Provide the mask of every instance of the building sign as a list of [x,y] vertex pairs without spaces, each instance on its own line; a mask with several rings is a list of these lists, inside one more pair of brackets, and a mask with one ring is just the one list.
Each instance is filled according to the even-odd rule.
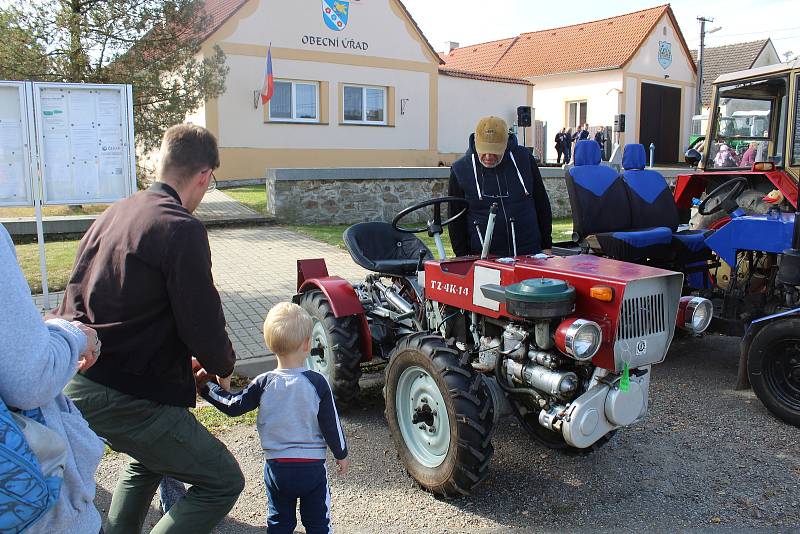
[[323,20],[328,28],[335,31],[341,31],[346,27],[349,17],[349,1],[337,0],[322,0]]
[[667,69],[671,65],[672,61],[672,56],[671,43],[667,41],[659,41],[658,60],[663,69]]

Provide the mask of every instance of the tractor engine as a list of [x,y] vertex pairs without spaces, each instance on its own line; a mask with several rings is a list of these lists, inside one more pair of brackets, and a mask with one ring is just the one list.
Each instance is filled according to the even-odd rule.
[[[682,326],[697,333],[707,328],[712,312],[709,301],[699,298],[678,317],[682,279],[680,274],[639,266],[631,266],[601,258],[583,256],[558,258],[527,258],[511,264],[498,260],[479,261],[460,283],[473,289],[466,300],[453,280],[458,267],[444,264],[441,271],[432,264],[426,271],[426,296],[462,309],[463,328],[450,328],[445,334],[463,340],[464,348],[471,356],[471,367],[484,375],[493,392],[496,405],[516,413],[531,433],[550,435],[576,449],[586,449],[616,429],[636,422],[647,413],[651,366],[664,360],[678,318]],[[435,313],[439,308],[434,302],[432,328],[450,308]],[[439,295],[440,280],[442,289],[451,295]]]

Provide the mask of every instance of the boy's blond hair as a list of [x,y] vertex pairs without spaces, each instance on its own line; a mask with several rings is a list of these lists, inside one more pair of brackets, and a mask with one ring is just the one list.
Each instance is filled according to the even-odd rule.
[[269,348],[278,355],[288,354],[297,351],[311,337],[312,327],[312,320],[308,313],[301,307],[295,304],[287,302],[283,302],[274,306],[267,315],[263,328],[264,340]]

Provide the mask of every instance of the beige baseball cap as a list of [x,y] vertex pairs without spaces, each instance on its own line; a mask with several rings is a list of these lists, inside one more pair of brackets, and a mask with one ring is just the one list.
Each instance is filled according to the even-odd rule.
[[508,141],[508,128],[507,124],[503,119],[493,116],[481,118],[475,129],[475,146],[478,154],[495,154],[501,157],[505,152]]

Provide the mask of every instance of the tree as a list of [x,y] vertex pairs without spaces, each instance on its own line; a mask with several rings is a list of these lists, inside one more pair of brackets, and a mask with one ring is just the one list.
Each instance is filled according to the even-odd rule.
[[201,48],[212,18],[205,13],[203,0],[32,0],[0,9],[0,24],[4,37],[0,42],[0,79],[25,79],[45,81],[100,83],[124,83],[133,85],[134,117],[137,146],[145,153],[157,148],[165,130],[199,108],[205,100],[217,97],[225,90],[225,78],[229,69],[225,64],[225,55],[219,46]]

